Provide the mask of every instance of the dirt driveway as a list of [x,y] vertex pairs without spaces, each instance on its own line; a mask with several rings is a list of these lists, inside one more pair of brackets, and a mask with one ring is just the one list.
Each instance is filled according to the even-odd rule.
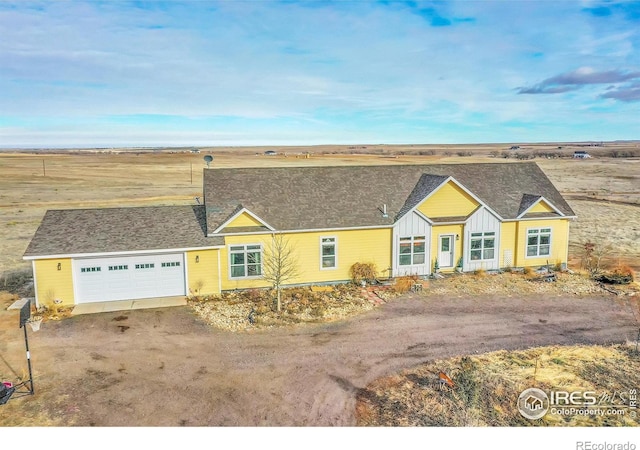
[[[433,359],[462,354],[554,344],[609,343],[635,339],[638,328],[630,308],[612,297],[445,298],[405,296],[352,320],[339,323],[237,334],[210,329],[188,307],[183,307],[81,316],[44,324],[38,333],[31,333],[32,357],[36,378],[36,396],[13,399],[0,408],[0,425],[165,426],[299,426],[354,425],[355,392],[376,378]],[[23,370],[24,346],[15,311],[1,311],[0,316],[0,374]]]

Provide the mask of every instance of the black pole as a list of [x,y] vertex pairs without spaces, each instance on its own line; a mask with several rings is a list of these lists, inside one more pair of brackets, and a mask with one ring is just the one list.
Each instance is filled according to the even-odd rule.
[[34,396],[34,389],[32,371],[29,348],[27,332],[27,327],[23,326],[24,330],[25,344],[26,350],[26,354],[28,366],[29,376],[29,393]]

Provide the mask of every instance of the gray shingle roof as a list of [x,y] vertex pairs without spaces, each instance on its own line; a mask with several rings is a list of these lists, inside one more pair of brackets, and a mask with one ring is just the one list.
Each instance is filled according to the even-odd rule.
[[539,195],[523,194],[522,198],[518,212],[518,216],[528,209],[529,208],[537,201],[542,197]]
[[159,207],[146,207],[52,210],[48,210],[23,256],[34,256],[151,250],[189,248],[223,245],[223,237],[205,237],[205,217],[204,206],[163,206]]
[[[571,208],[539,167],[533,162],[512,163],[369,166],[204,169],[204,193],[207,212],[207,227],[209,234],[230,217],[232,212],[242,205],[278,230],[313,229],[391,225],[396,217],[418,204],[422,194],[426,195],[438,186],[445,177],[451,176],[474,194],[504,219],[517,219],[524,195],[544,196],[566,215],[575,215]],[[388,218],[382,217],[381,208],[387,204]]]

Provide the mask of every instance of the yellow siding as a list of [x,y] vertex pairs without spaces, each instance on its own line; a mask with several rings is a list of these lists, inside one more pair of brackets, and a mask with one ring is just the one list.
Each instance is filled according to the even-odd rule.
[[[462,255],[463,231],[463,224],[458,225],[450,225],[432,226],[431,244],[431,253],[430,270],[433,270],[435,261],[439,253],[439,235],[454,235],[454,248],[453,267],[445,268],[441,267],[441,271],[445,272],[454,270],[457,264],[459,259]],[[455,239],[456,234],[460,239]]]
[[[215,249],[209,249],[205,250],[191,251],[186,252],[187,267],[188,295],[206,295],[220,292],[220,284],[218,276],[218,256],[219,250]],[[195,261],[198,257],[198,262]]]
[[234,219],[225,226],[229,228],[236,227],[259,226],[263,226],[263,223],[255,219],[251,216],[245,212],[244,212]]
[[547,204],[544,200],[540,200],[537,204],[527,211],[528,213],[549,212],[554,212],[553,208]]
[[466,216],[475,210],[480,205],[474,199],[451,181],[440,188],[430,197],[417,207],[418,210],[426,216],[432,218],[458,216]]
[[[58,299],[62,301],[61,305],[74,305],[74,295],[72,269],[71,259],[65,258],[55,259],[35,260],[35,271],[34,275],[37,291],[36,293],[39,305],[52,305],[54,300]],[[58,270],[58,264],[60,264],[60,270]]]
[[[516,266],[520,267],[531,266],[538,266],[548,264],[553,264],[565,262],[567,257],[569,219],[555,220],[545,220],[523,221],[517,223],[517,253]],[[551,246],[550,255],[541,257],[526,257],[527,230],[533,228],[551,228],[552,232],[551,237]]]
[[[516,265],[517,259],[519,252],[519,247],[517,247],[517,222],[503,222],[502,221],[500,231],[499,267],[508,267],[506,266],[515,267]],[[508,265],[504,258],[504,252],[511,250],[511,263]]]
[[[349,270],[354,263],[374,263],[377,267],[380,278],[386,278],[391,261],[391,255],[392,229],[385,229],[332,231],[322,232],[288,233],[285,236],[294,252],[293,259],[297,262],[298,276],[286,284],[330,282],[335,281],[344,281],[350,279]],[[260,235],[256,236],[225,236],[225,242],[227,246],[221,253],[222,290],[242,289],[257,287],[265,287],[270,284],[261,279],[230,279],[229,272],[229,265],[228,246],[243,244],[262,244],[265,249],[270,245],[271,235]],[[337,267],[333,269],[320,269],[320,237],[337,237]]]

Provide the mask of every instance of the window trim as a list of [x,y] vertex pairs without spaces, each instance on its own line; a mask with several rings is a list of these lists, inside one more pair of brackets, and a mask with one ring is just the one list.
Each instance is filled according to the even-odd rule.
[[[320,236],[319,243],[320,254],[319,256],[320,270],[336,270],[338,267],[338,240],[337,236]],[[334,262],[334,266],[324,267],[323,262],[324,257],[323,252],[323,248],[326,244],[322,241],[325,239],[333,239],[333,243],[329,243],[328,245],[333,245],[334,251],[334,256],[333,254]]]
[[[525,253],[525,259],[548,258],[552,255],[552,243],[553,227],[549,226],[541,226],[543,227],[528,228],[526,229],[525,242],[524,255]],[[538,237],[538,241],[536,245],[537,251],[536,255],[528,256],[528,250],[530,246],[528,243],[529,235],[530,230],[537,230],[536,236]],[[544,235],[548,234],[549,238],[549,250],[548,254],[540,254],[540,242],[541,230],[548,229],[549,231],[547,234],[545,231]]]
[[[246,244],[231,244],[227,246],[228,260],[228,280],[257,279],[263,278],[264,268],[263,270],[264,252],[264,246],[260,243],[248,243]],[[247,253],[254,253],[256,252],[260,253],[260,263],[259,261],[260,274],[256,275],[247,275],[248,262]],[[235,254],[244,254],[244,259],[243,266],[245,275],[241,276],[233,276],[232,271],[233,267],[239,267],[239,264],[232,264],[232,256]],[[243,247],[243,251],[237,250],[231,250],[235,247]],[[257,249],[250,249],[251,251],[247,248],[253,246],[260,247]],[[255,263],[251,264],[255,266]]]
[[[418,266],[423,266],[428,263],[427,258],[427,235],[412,235],[408,236],[398,236],[398,254],[397,263],[399,268]],[[401,253],[401,244],[403,243],[403,239],[406,244],[408,242],[410,245],[410,253]],[[414,247],[416,243],[423,243],[424,247],[424,251],[419,253],[414,252]],[[411,260],[411,264],[401,264],[401,256],[406,256],[410,254]],[[417,255],[423,255],[424,259],[423,263],[415,263],[413,258]]]
[[[469,235],[469,249],[468,258],[470,263],[482,262],[487,261],[495,261],[498,255],[497,248],[497,231],[471,231]],[[494,242],[494,247],[486,248],[484,244],[485,240],[492,238]],[[474,239],[476,240],[480,239],[481,243],[481,247],[475,250],[472,246],[472,242]],[[472,251],[478,251],[478,249],[481,253],[481,259],[472,259]],[[484,254],[485,250],[493,250],[493,258],[484,258]],[[473,236],[473,234],[480,234],[483,236]],[[489,233],[493,236],[485,236],[485,234],[489,234]]]

